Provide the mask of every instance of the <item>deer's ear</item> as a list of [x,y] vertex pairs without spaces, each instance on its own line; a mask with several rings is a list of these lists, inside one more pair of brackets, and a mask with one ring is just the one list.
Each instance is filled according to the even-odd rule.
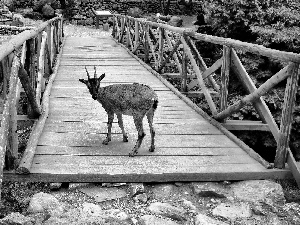
[[103,74],[98,78],[100,81],[105,77],[105,73]]
[[87,84],[87,80],[81,79],[79,79],[79,81],[85,84]]

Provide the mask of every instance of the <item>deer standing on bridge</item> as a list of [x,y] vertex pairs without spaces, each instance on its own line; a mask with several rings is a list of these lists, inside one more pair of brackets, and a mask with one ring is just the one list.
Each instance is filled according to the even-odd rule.
[[151,136],[151,145],[149,149],[150,152],[154,152],[155,148],[154,140],[155,136],[155,132],[153,126],[153,117],[158,104],[158,98],[153,89],[146,85],[137,83],[129,84],[116,84],[103,87],[100,86],[101,80],[106,76],[103,74],[97,79],[96,68],[94,65],[94,78],[91,78],[86,67],[85,68],[88,76],[88,80],[80,79],[78,80],[86,85],[93,99],[101,103],[107,113],[108,117],[107,129],[108,129],[107,137],[102,143],[106,146],[111,140],[111,129],[115,113],[117,115],[119,127],[121,128],[124,142],[128,142],[128,137],[124,129],[122,115],[129,115],[133,116],[134,121],[138,134],[138,138],[132,152],[129,153],[130,158],[136,155],[145,135],[143,128],[143,119],[146,115],[148,120]]

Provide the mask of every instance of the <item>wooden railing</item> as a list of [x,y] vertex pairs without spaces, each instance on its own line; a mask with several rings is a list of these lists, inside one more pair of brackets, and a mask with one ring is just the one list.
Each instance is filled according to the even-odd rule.
[[[119,42],[123,44],[133,53],[143,58],[146,63],[150,63],[153,69],[162,75],[178,77],[181,79],[181,91],[188,96],[204,96],[209,106],[211,117],[217,121],[222,122],[223,126],[233,129],[260,130],[269,130],[273,135],[277,143],[276,158],[274,164],[276,168],[284,168],[286,163],[287,155],[289,161],[294,161],[289,149],[289,138],[291,127],[291,121],[295,100],[299,75],[299,71],[300,55],[289,52],[284,52],[267,48],[260,45],[252,44],[226,38],[217,37],[194,32],[190,29],[179,28],[170,26],[166,24],[153,22],[138,18],[134,18],[117,14],[114,16],[113,37]],[[260,55],[279,60],[286,63],[287,65],[258,88],[257,89],[241,62],[236,51],[240,50]],[[279,128],[271,114],[265,102],[262,97],[276,85],[287,78],[287,81],[281,123]],[[196,40],[223,46],[223,56],[214,63],[208,68],[195,44]],[[240,80],[248,94],[239,101],[228,107],[228,83],[231,70],[233,71]],[[249,103],[253,104],[262,121],[260,122],[233,122],[226,119]],[[175,65],[176,72],[166,73],[168,64]],[[221,67],[219,82],[215,79],[217,75],[214,73]],[[218,101],[212,96],[219,95]]]
[[[62,42],[63,34],[63,19],[60,17],[56,17],[40,25],[38,28],[24,31],[16,36],[8,42],[0,46],[0,83],[2,88],[0,100],[4,103],[2,114],[0,114],[1,123],[0,132],[0,191],[3,175],[3,169],[12,170],[17,167],[18,149],[17,120],[38,119],[42,113],[43,109],[41,102],[43,93],[45,89],[47,78],[52,72],[55,57],[59,50]],[[28,100],[27,115],[23,116],[18,115],[17,110],[20,97],[21,87],[24,89]]]

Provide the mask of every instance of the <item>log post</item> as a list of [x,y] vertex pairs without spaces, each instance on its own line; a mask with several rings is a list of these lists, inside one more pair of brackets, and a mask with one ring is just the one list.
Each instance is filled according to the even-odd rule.
[[222,111],[226,109],[227,107],[228,90],[229,74],[230,70],[231,54],[231,50],[229,47],[225,46],[223,46],[223,56],[221,72],[221,77],[220,100],[220,110]]
[[48,37],[47,41],[47,45],[48,49],[47,52],[49,53],[50,65],[49,65],[51,69],[52,67],[51,55],[52,49],[51,51],[52,47],[51,34],[51,24],[50,24],[46,27],[47,37]]
[[163,61],[163,57],[164,43],[164,29],[162,28],[158,28],[159,30],[159,39],[158,46],[159,44],[158,49],[158,61],[156,69],[160,68],[161,64],[162,66]]
[[40,107],[37,102],[36,100],[35,93],[31,85],[30,84],[30,80],[28,75],[26,71],[22,65],[21,64],[18,74],[23,87],[28,99],[28,101],[32,111],[31,112],[28,116],[30,118],[35,119],[39,117],[41,113]]
[[9,68],[8,57],[5,57],[1,62],[2,71],[1,71],[3,75],[3,81],[2,98],[5,99],[6,99],[7,92],[8,88],[9,72]]
[[130,21],[128,17],[126,17],[125,22],[126,20],[125,24],[127,25],[126,29],[127,27],[126,32],[126,45],[129,50],[130,44],[130,37],[131,39],[130,34]]
[[274,164],[275,167],[280,169],[285,168],[286,158],[287,154],[287,150],[289,147],[289,142],[292,123],[293,113],[296,97],[300,72],[299,64],[293,63],[293,67],[292,69],[286,85],[284,101],[284,105],[283,107],[281,120],[279,136]]
[[[36,79],[36,64],[35,66],[36,58],[35,38],[31,38],[33,39],[29,39],[26,43],[27,47],[26,56],[24,67],[25,70],[28,75],[28,80],[26,84],[27,86],[30,85],[33,92],[35,91]],[[34,110],[30,107],[34,106],[29,102],[32,100],[28,99],[27,98],[28,102],[27,113],[29,118],[35,118],[35,112],[33,112]],[[22,82],[23,87],[24,89],[24,85]]]
[[134,44],[134,48],[133,53],[138,49],[139,43],[139,23],[136,19],[135,22],[135,35]]
[[[5,132],[0,134],[0,141],[1,145],[0,148],[0,152],[1,157],[5,157],[5,167],[9,170],[14,169],[15,165],[15,161],[17,158],[17,147],[16,137],[17,133],[15,132],[17,124],[16,123],[16,97],[15,99],[16,93],[16,88],[18,80],[17,78],[18,70],[20,65],[20,61],[16,55],[13,59],[11,73],[9,83],[9,89],[3,112],[3,117],[1,123],[1,132]],[[2,172],[3,166],[2,161],[0,165],[0,169]]]
[[186,92],[188,91],[187,86],[187,73],[188,73],[187,69],[188,61],[187,63],[188,59],[187,56],[185,52],[185,49],[183,49],[182,59],[182,63],[181,68],[182,68],[181,75],[182,79],[181,80],[181,92]]
[[144,51],[145,56],[144,54],[144,61],[147,63],[149,63],[149,42],[148,44],[149,40],[148,42],[149,30],[149,26],[150,25],[146,24],[144,26]]
[[42,37],[41,46],[39,51],[38,66],[37,82],[36,93],[36,99],[40,104],[42,93],[45,87],[45,81],[44,77],[45,71],[45,52],[47,37],[47,33],[45,32],[44,31]]

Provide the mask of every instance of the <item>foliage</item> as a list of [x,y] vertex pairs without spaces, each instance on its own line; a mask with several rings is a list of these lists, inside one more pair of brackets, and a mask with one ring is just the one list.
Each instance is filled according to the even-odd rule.
[[[207,22],[211,27],[210,31],[212,35],[235,39],[252,43],[260,44],[270,48],[298,53],[300,53],[300,2],[297,0],[291,0],[287,1],[281,0],[274,1],[268,0],[257,0],[253,1],[243,0],[208,0],[204,2]],[[259,86],[276,73],[277,73],[285,64],[269,58],[247,53],[240,51],[238,54],[243,64],[257,87]],[[267,95],[264,98],[274,117],[279,126],[280,123],[285,83],[284,81],[277,88]],[[300,135],[300,92],[298,91],[294,116],[291,139],[291,148],[294,153],[300,154],[300,142],[297,137]],[[244,95],[238,81],[231,75],[232,82],[230,82],[229,92],[233,97],[229,99],[229,104],[231,104]],[[276,147],[276,142],[270,138],[260,139],[261,134],[257,135],[253,134],[248,142],[249,146],[256,146],[258,142],[263,141],[264,147]],[[235,114],[233,119],[246,119],[257,120],[259,115],[251,108],[246,108]],[[216,53],[221,51],[221,49],[212,49],[208,54],[206,50],[206,57],[213,58]]]

